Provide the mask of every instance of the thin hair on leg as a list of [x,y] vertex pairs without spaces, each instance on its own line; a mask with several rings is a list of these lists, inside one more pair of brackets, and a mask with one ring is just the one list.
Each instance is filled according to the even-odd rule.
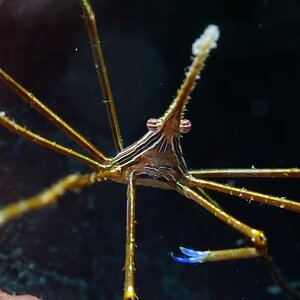
[[222,178],[226,177],[233,178],[240,178],[244,177],[247,178],[251,177],[262,178],[290,178],[294,177],[299,178],[300,176],[300,168],[271,169],[260,169],[252,168],[250,169],[211,169],[189,170],[189,174],[196,178]]
[[138,299],[135,292],[134,279],[135,266],[134,268],[135,250],[136,245],[135,242],[135,211],[136,193],[135,180],[136,180],[134,172],[132,172],[129,177],[129,180],[127,188],[127,208],[126,231],[126,245],[125,268],[124,293],[123,300],[133,300]]
[[33,197],[22,200],[8,205],[0,209],[0,226],[2,226],[16,218],[17,218],[28,212],[30,212],[55,204],[59,197],[60,197],[68,191],[73,190],[80,190],[85,187],[91,185],[104,179],[111,178],[117,178],[119,175],[119,170],[115,169],[111,170],[110,169],[100,172],[95,172],[88,174],[82,175],[76,174],[72,174],[65,177],[60,180],[47,189],[37,195]]
[[14,121],[5,116],[3,111],[0,115],[0,124],[4,127],[20,136],[21,136],[33,142],[49,149],[67,156],[80,161],[88,165],[95,170],[101,170],[105,168],[105,166],[96,161],[69,148],[63,146],[54,141],[49,140],[34,133],[26,128],[19,125]]
[[96,22],[96,18],[91,6],[88,0],[80,0],[86,25],[88,33],[95,66],[99,81],[103,97],[103,102],[105,106],[109,122],[113,140],[116,149],[119,153],[123,148],[123,142],[116,110],[108,73],[101,45]]
[[78,144],[90,153],[101,162],[106,162],[110,160],[95,146],[90,142],[83,136],[72,127],[63,120],[48,107],[22,86],[10,76],[6,72],[0,68],[0,80],[8,87],[17,95],[27,103],[34,109],[44,116],[45,118],[51,122],[56,126],[63,132],[72,139]]
[[246,259],[264,256],[267,251],[266,237],[262,231],[253,228],[241,222],[212,203],[187,186],[177,182],[176,186],[176,190],[188,198],[194,201],[210,212],[215,216],[233,228],[239,231],[249,238],[256,247],[247,247],[219,250],[197,251],[183,247],[180,247],[181,252],[188,257],[180,257],[172,255],[172,256],[176,261],[184,263],[200,263],[212,261]]
[[260,193],[243,188],[239,188],[233,187],[228,185],[206,180],[193,178],[192,176],[186,176],[185,180],[185,184],[191,187],[200,187],[206,189],[212,190],[238,197],[242,198],[249,201],[255,201],[269,205],[293,211],[299,213],[300,211],[300,203],[292,200],[287,199],[283,197],[277,197],[265,194]]

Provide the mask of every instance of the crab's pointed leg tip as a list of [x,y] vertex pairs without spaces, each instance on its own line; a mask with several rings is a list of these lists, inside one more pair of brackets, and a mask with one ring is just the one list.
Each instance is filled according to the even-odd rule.
[[180,251],[185,255],[188,257],[182,257],[176,256],[172,253],[171,252],[171,257],[176,261],[182,263],[193,263],[191,264],[198,263],[204,263],[210,251],[197,251],[183,247],[180,247]]

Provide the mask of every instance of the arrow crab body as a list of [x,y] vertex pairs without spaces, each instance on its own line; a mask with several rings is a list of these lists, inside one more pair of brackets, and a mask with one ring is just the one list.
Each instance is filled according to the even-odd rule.
[[88,152],[91,156],[87,156],[38,135],[25,128],[8,118],[3,111],[0,115],[0,123],[9,130],[45,147],[80,161],[91,167],[94,171],[85,175],[75,174],[67,176],[36,196],[9,205],[0,209],[0,225],[3,225],[24,214],[50,205],[56,202],[60,196],[70,190],[78,190],[98,182],[108,179],[127,185],[127,209],[126,242],[124,291],[123,296],[125,300],[136,299],[134,276],[135,270],[134,260],[136,244],[135,235],[135,217],[136,185],[141,185],[174,190],[203,207],[225,223],[245,235],[251,242],[251,246],[231,249],[198,251],[183,247],[179,248],[183,256],[172,255],[174,260],[181,263],[200,263],[212,261],[243,259],[265,256],[267,252],[266,237],[262,231],[250,227],[226,212],[203,192],[203,188],[239,197],[248,201],[255,201],[300,213],[300,206],[298,202],[268,195],[211,181],[205,178],[234,177],[300,177],[300,170],[296,168],[288,169],[233,169],[197,170],[189,171],[185,162],[180,144],[182,135],[188,132],[191,127],[191,122],[184,118],[184,111],[207,58],[212,49],[216,47],[219,36],[218,26],[211,25],[207,27],[202,35],[192,46],[192,62],[186,74],[183,82],[175,98],[161,118],[157,119],[152,118],[147,121],[148,132],[136,142],[124,149],[108,75],[97,31],[95,16],[87,0],[81,0],[85,20],[90,40],[91,47],[112,133],[113,140],[118,153],[115,157],[109,158],[99,149],[57,115],[4,71],[0,69],[0,80],[22,99],[55,125],[75,142]]

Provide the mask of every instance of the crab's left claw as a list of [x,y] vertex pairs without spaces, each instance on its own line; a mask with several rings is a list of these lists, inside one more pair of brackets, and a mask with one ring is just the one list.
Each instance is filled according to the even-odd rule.
[[171,257],[176,261],[182,263],[193,263],[191,264],[198,263],[204,263],[210,251],[197,251],[183,247],[179,247],[181,252],[188,257],[180,257],[176,256],[172,253],[171,252]]

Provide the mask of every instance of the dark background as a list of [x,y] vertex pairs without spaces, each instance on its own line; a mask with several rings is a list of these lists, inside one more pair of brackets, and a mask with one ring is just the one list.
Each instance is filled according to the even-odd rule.
[[[299,133],[300,1],[223,1],[219,0],[151,1],[100,1],[92,1],[97,18],[121,125],[125,145],[132,143],[145,133],[147,118],[161,116],[174,96],[183,78],[184,70],[190,63],[190,46],[208,24],[218,24],[222,33],[217,49],[212,52],[197,88],[193,94],[186,115],[193,123],[193,129],[181,141],[189,168],[266,167],[299,167],[300,150]],[[0,287],[11,292],[36,294],[46,299],[120,299],[122,295],[125,233],[126,186],[105,182],[86,189],[80,193],[68,193],[55,207],[24,216],[1,229],[0,240]],[[111,157],[115,154],[92,62],[87,36],[78,1],[40,0],[1,0],[0,5],[0,66]],[[264,300],[288,299],[281,293],[273,296],[268,289],[273,283],[269,273],[260,260],[215,263],[199,265],[180,265],[171,259],[169,253],[181,246],[202,250],[233,247],[244,238],[203,210],[174,192],[139,187],[137,193],[137,233],[136,282],[139,299]],[[69,173],[90,171],[80,164],[28,142],[0,128],[0,170],[1,205],[35,194]],[[211,194],[228,212],[252,226],[264,230],[269,240],[270,253],[288,281],[299,288],[300,264],[299,215],[294,213],[217,194]],[[75,147],[71,141],[14,95],[1,83],[0,88],[0,110],[35,132],[65,145]],[[230,183],[267,193],[299,200],[299,184],[297,179],[237,179]]]

